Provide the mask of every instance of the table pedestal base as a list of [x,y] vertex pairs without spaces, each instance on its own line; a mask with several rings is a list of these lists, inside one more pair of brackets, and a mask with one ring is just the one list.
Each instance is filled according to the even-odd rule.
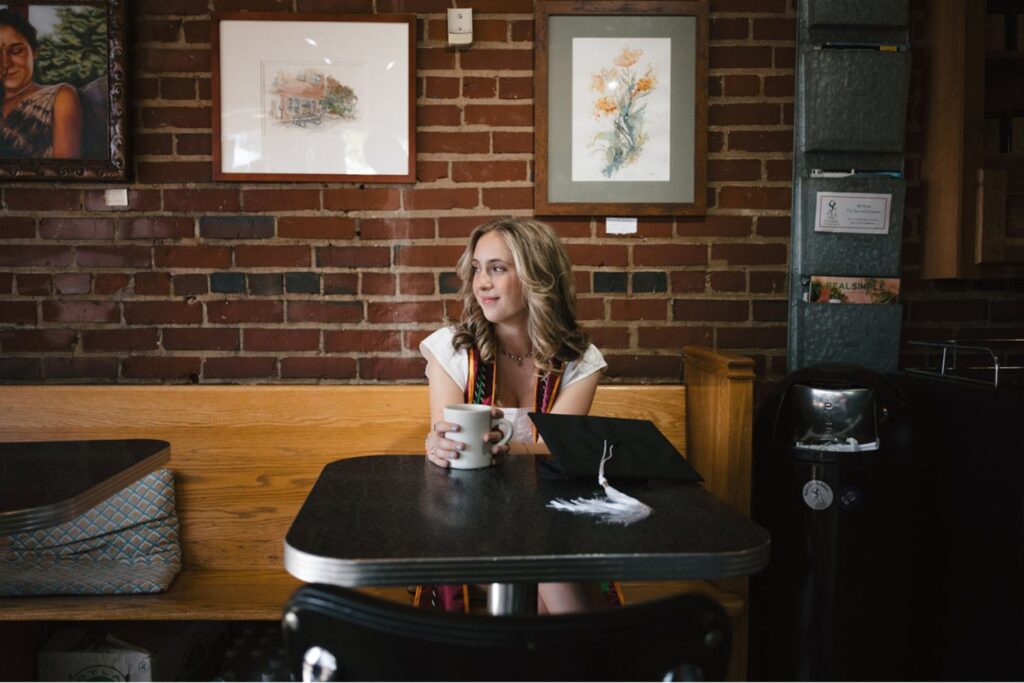
[[535,614],[537,610],[537,583],[491,583],[488,589],[488,612],[493,615]]

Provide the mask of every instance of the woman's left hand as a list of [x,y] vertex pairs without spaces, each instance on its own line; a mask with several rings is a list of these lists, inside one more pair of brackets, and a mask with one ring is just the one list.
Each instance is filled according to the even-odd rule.
[[[489,447],[492,457],[492,464],[499,464],[502,458],[508,454],[511,448],[508,443],[500,445],[497,443],[504,438],[504,434],[499,430],[494,430],[487,433],[484,438],[486,446],[484,447]],[[499,409],[491,407],[491,418],[503,418],[503,412]]]

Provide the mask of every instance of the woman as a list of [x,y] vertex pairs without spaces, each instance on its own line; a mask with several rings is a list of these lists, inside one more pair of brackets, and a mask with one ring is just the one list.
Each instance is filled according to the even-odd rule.
[[82,109],[76,90],[68,84],[42,86],[34,81],[34,62],[38,49],[37,30],[18,13],[5,9],[0,11],[0,75],[3,87],[3,120],[0,126],[0,158],[42,159],[47,158],[80,158],[83,121]]
[[[602,355],[577,325],[575,314],[575,286],[569,260],[555,233],[547,225],[531,220],[504,218],[476,227],[456,268],[462,280],[463,315],[458,325],[437,330],[419,345],[427,363],[432,427],[424,443],[429,461],[444,468],[458,458],[462,443],[444,438],[444,434],[459,427],[443,420],[443,406],[466,402],[492,405],[516,426],[511,444],[490,447],[495,459],[508,453],[546,452],[545,444],[536,437],[527,411],[584,415],[589,412],[605,363]],[[597,586],[574,583],[539,584],[539,612],[570,612],[596,608],[606,603]],[[492,444],[502,437],[497,431],[487,436]]]

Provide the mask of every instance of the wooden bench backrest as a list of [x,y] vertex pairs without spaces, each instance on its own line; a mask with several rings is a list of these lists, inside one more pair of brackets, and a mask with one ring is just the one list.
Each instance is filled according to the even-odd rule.
[[[105,386],[0,386],[0,441],[149,438],[170,441],[186,566],[207,569],[280,569],[283,565],[283,536],[325,463],[341,458],[376,454],[422,453],[429,411],[426,386],[342,385],[179,386],[129,385]],[[625,386],[600,386],[591,414],[651,419],[685,455],[686,450],[685,387],[678,385]]]

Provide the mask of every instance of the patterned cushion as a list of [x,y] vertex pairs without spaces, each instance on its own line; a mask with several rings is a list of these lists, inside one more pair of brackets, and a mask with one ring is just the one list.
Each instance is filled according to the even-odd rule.
[[91,509],[67,522],[52,527],[6,537],[0,536],[0,595],[15,596],[21,595],[151,593],[165,591],[181,567],[181,552],[174,498],[173,475],[165,468],[150,474]]

